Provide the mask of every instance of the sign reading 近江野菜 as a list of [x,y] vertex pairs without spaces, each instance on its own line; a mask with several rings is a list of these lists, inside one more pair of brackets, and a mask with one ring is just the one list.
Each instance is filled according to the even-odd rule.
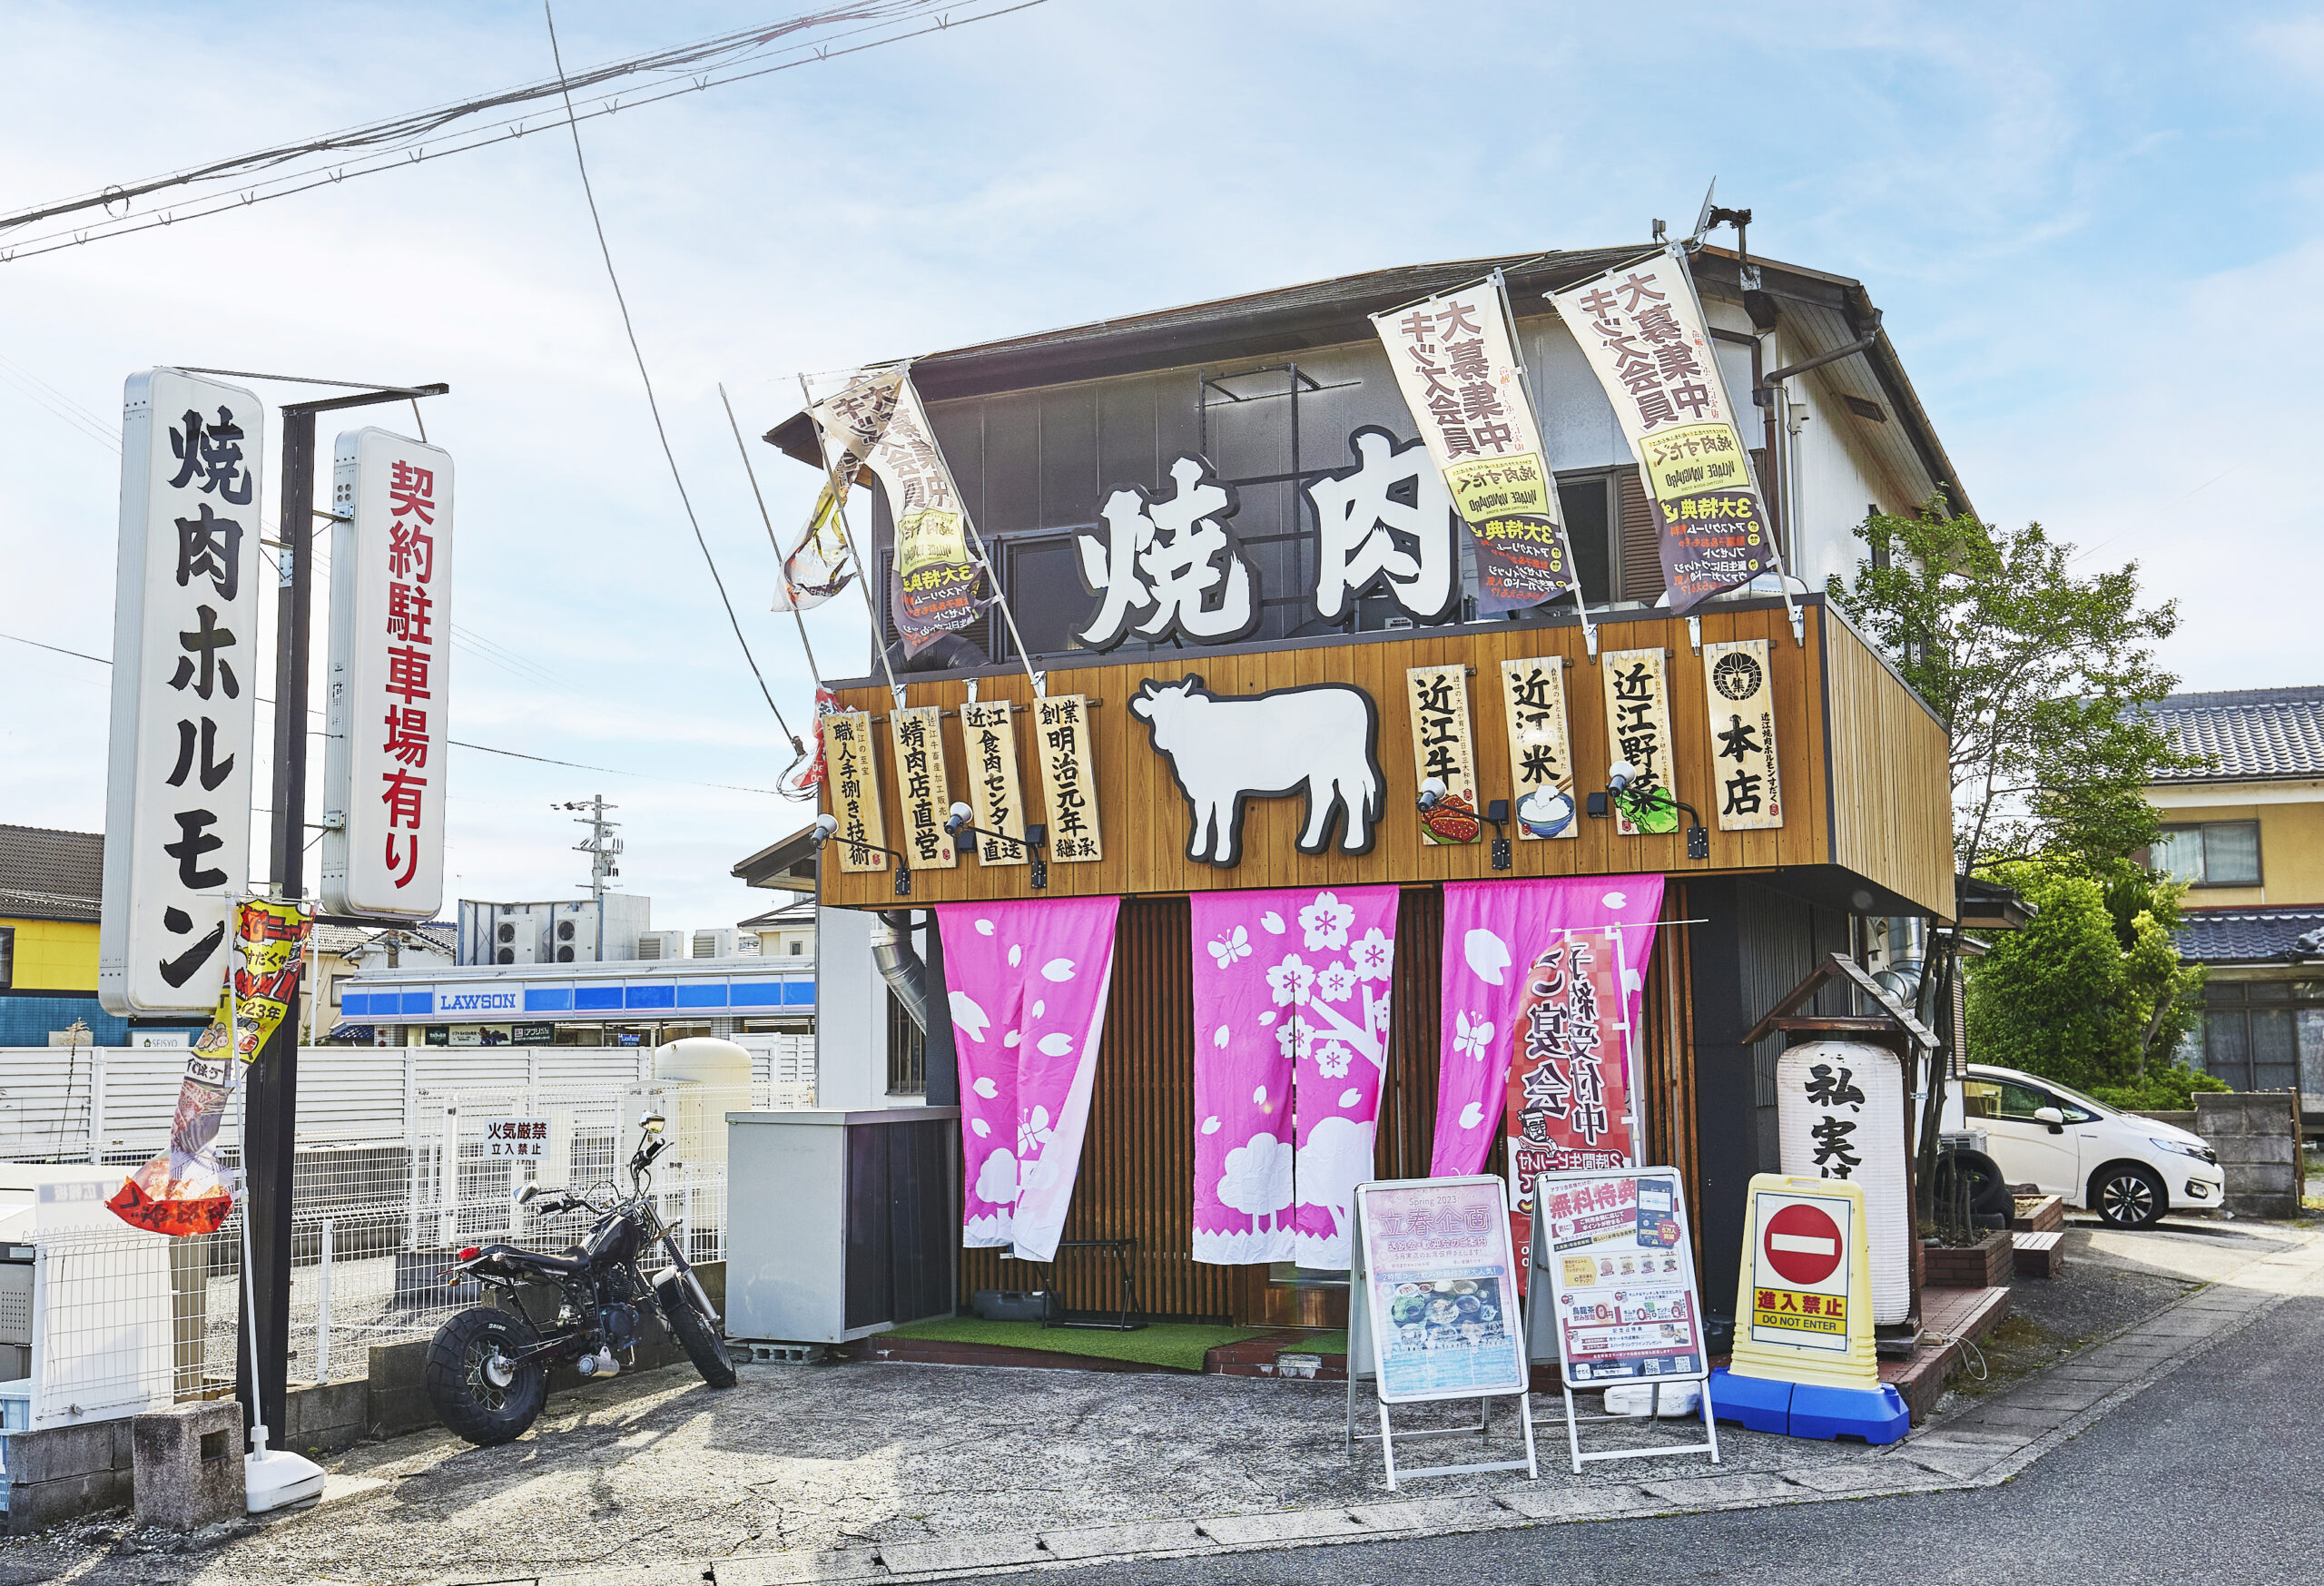
[[1626,761],[1635,768],[1636,775],[1621,797],[1615,799],[1618,831],[1624,836],[1676,832],[1679,823],[1664,653],[1661,649],[1608,651],[1601,663],[1610,763]]
[[1713,747],[1711,794],[1718,823],[1721,830],[1777,828],[1783,824],[1773,705],[1769,646],[1764,638],[1706,644],[1703,648],[1709,732]]
[[169,369],[133,376],[125,394],[99,974],[100,1000],[115,1016],[210,1010],[224,981],[232,952],[227,939],[237,896],[247,890],[256,695],[260,686],[257,479],[263,467],[264,409],[251,391]]
[[1776,568],[1772,533],[1682,252],[1671,250],[1546,296],[1563,318],[1609,399],[1639,463],[1658,516],[1662,567],[1671,611],[1683,614],[1709,596]]
[[1087,697],[1081,694],[1040,696],[1030,707],[1038,739],[1037,751],[1049,817],[1049,852],[1053,861],[1068,863],[1102,862],[1103,846]]
[[971,702],[960,706],[963,744],[977,825],[984,834],[976,838],[979,862],[983,866],[1027,864],[1029,852],[1022,840],[1026,824],[1019,783],[1012,708],[1008,701]]
[[1482,832],[1464,664],[1408,668],[1407,681],[1417,784],[1442,782],[1443,796],[1419,815],[1423,843],[1435,845],[1475,842]]
[[903,845],[910,853],[914,868],[954,868],[958,854],[951,837],[942,829],[950,803],[940,724],[942,711],[935,706],[892,708],[889,719],[903,824]]
[[889,855],[881,850],[886,842],[869,713],[857,711],[836,711],[822,717],[830,808],[839,824],[835,833],[842,870],[852,872],[878,872],[889,869]]

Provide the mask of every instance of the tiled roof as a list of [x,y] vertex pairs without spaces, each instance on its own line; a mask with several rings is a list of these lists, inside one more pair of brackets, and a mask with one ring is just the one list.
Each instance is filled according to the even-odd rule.
[[2324,957],[2324,910],[2286,909],[2235,910],[2184,913],[2175,938],[2183,957],[2191,961],[2212,963],[2249,962],[2262,960],[2292,961]]
[[0,915],[93,924],[101,919],[103,837],[99,834],[0,824]]
[[2324,776],[2324,685],[2176,694],[2162,699],[2148,712],[2181,752],[2204,757],[2206,769],[2165,773],[2158,780],[2171,782],[2230,781]]

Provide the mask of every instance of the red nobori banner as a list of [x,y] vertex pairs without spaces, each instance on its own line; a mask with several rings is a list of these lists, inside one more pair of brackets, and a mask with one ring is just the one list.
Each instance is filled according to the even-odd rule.
[[1544,1173],[1629,1167],[1634,1164],[1628,1049],[1623,1034],[1625,1009],[1614,945],[1605,931],[1562,931],[1539,952],[1528,969],[1515,1030],[1505,1110],[1512,1201],[1521,1237],[1530,1229],[1534,1182]]
[[1659,518],[1660,555],[1671,610],[1684,613],[1706,598],[1777,567],[1768,520],[1682,252],[1675,248],[1547,296],[1569,327],[1609,399],[1639,462]]

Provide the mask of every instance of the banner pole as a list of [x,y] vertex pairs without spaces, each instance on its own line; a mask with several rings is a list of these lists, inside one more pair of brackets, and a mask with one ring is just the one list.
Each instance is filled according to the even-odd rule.
[[856,565],[858,578],[869,616],[874,649],[890,688],[894,706],[900,708],[905,704],[905,689],[897,684],[889,656],[881,616],[871,589],[871,568],[853,538],[844,506],[846,488],[842,480],[839,466],[832,461],[823,427],[812,415],[815,403],[806,375],[803,370],[798,377],[811,422],[815,428],[819,449],[825,458],[828,488],[832,494],[833,508],[851,557]]
[[[1555,482],[1550,472],[1544,440],[1541,466],[1546,507],[1551,507],[1569,573],[1571,589],[1584,635],[1587,655],[1594,665],[1599,658],[1599,642],[1595,626],[1590,620],[1569,535],[1554,497]],[[1523,394],[1538,433],[1541,424],[1541,409],[1531,383],[1530,369],[1519,336],[1503,271],[1496,267],[1488,279],[1495,290]]]
[[[781,567],[785,559],[757,481],[745,444],[722,381],[717,386],[733,432],[764,526]],[[796,606],[790,607],[803,648],[810,664],[811,671],[819,685],[824,681],[803,624],[803,616]],[[863,573],[859,563],[856,576],[862,578]]]

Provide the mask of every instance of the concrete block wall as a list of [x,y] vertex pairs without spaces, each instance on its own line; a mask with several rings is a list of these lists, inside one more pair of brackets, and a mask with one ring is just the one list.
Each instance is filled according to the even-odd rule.
[[2289,1092],[2196,1093],[2196,1130],[2215,1151],[2226,1174],[2225,1202],[2227,1208],[2240,1215],[2282,1219],[2299,1216],[2303,1187],[2300,1128],[2296,1096]]
[[10,1434],[7,1448],[7,1531],[14,1534],[44,1529],[81,1515],[129,1505],[133,1502],[134,1447],[129,1417]]

